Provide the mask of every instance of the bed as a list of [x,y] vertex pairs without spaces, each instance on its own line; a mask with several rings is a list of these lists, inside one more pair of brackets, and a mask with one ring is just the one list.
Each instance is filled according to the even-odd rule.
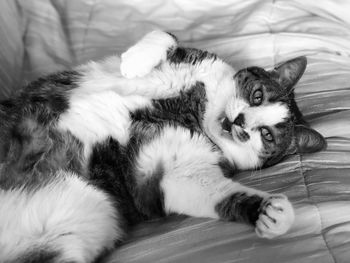
[[183,262],[219,263],[230,262],[251,263],[255,262],[298,263],[302,262],[333,263],[350,262],[350,1],[344,0],[333,1],[329,0],[316,1],[306,0],[207,0],[197,1],[175,0],[155,0],[151,1],[133,0],[50,0],[7,0],[0,3],[0,99],[6,98],[22,85],[42,75],[58,70],[69,68],[92,59],[99,59],[111,54],[120,54],[146,33],[154,29],[166,30],[176,35],[184,45],[208,50],[216,53],[238,69],[250,65],[255,65],[271,68],[276,63],[301,55],[308,56],[308,65],[306,71],[295,90],[297,103],[310,124],[327,138],[328,148],[315,154],[292,155],[279,164],[267,169],[239,173],[235,178],[245,184],[274,193],[285,193],[296,207],[296,222],[290,231],[282,237],[271,240],[257,238],[252,228],[242,224],[181,216],[147,222],[134,228],[130,237],[107,260],[111,263]]

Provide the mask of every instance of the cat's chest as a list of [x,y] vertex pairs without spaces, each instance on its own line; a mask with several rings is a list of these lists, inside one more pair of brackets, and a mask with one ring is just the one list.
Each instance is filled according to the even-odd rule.
[[79,97],[74,97],[69,100],[69,109],[63,114],[61,116],[58,123],[58,128],[62,130],[71,132],[76,137],[84,144],[85,155],[88,156],[93,145],[103,141],[110,137],[116,140],[122,145],[124,145],[128,142],[130,135],[129,129],[131,124],[130,112],[142,108],[149,106],[151,103],[150,99],[138,96],[133,96],[123,97],[112,91],[107,91],[103,92],[95,93]]

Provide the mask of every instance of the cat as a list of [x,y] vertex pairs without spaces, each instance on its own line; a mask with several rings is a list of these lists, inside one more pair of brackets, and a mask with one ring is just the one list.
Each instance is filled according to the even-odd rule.
[[306,69],[306,57],[299,57],[281,64],[270,72],[255,66],[236,71],[217,56],[206,51],[180,47],[174,35],[160,31],[152,31],[123,54],[121,63],[116,55],[99,62],[90,62],[75,69],[46,76],[31,83],[18,94],[0,104],[1,131],[0,210],[0,262],[92,262],[125,238],[129,226],[141,221],[174,213],[248,223],[254,226],[257,235],[264,238],[274,238],[287,232],[294,223],[294,207],[283,194],[271,194],[242,185],[231,178],[237,171],[274,165],[287,155],[299,152],[315,152],[325,147],[325,140],[319,133],[306,125],[293,97],[293,87]]

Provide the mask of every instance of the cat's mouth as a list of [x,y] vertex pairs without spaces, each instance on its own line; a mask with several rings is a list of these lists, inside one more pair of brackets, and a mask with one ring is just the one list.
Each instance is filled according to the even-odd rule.
[[226,117],[225,117],[220,120],[222,129],[222,135],[226,138],[232,140],[238,139],[241,142],[245,142],[249,140],[250,138],[249,134],[241,127],[237,125],[236,125],[232,122]]

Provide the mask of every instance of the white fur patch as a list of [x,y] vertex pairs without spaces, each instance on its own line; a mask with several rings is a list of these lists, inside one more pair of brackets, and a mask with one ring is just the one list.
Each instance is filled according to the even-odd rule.
[[164,194],[164,200],[165,208],[168,213],[175,212],[179,214],[183,214],[196,217],[200,217],[219,218],[219,217],[215,209],[216,205],[222,201],[225,198],[236,192],[245,192],[249,195],[257,194],[262,195],[265,194],[254,189],[246,187],[238,183],[224,177],[220,172],[217,166],[213,167],[205,166],[208,170],[205,172],[189,174],[184,173],[180,169],[169,172],[160,183]]
[[246,108],[246,110],[242,112],[245,116],[246,124],[249,127],[268,126],[272,126],[284,121],[284,119],[288,118],[289,116],[289,111],[287,107],[287,105],[280,103],[273,103],[273,104],[258,106],[260,107],[252,107]]
[[230,140],[222,136],[218,136],[216,139],[217,144],[223,152],[225,157],[229,159],[236,167],[242,170],[258,168],[261,164],[261,160],[260,159],[259,154],[262,148],[262,144],[260,136],[257,132],[254,134],[250,134],[251,138],[247,142],[243,143],[237,140],[239,139],[234,140]]
[[104,140],[109,136],[117,140],[122,144],[126,144],[129,138],[129,127],[131,122],[130,117],[130,111],[150,105],[150,100],[139,96],[122,97],[112,91],[105,91],[79,96],[74,93],[69,102],[70,106],[67,112],[61,115],[58,125],[60,129],[69,131],[80,140],[84,143],[85,151],[85,156],[88,156],[91,146],[96,143]]
[[58,179],[41,188],[31,192],[19,189],[5,191],[0,189],[0,261],[13,260],[22,254],[37,249],[44,248],[61,253],[63,261],[88,262],[99,254],[105,248],[112,248],[114,241],[122,236],[123,232],[117,225],[118,216],[111,202],[105,194],[84,182],[72,174],[65,174],[61,173]]
[[244,100],[238,97],[232,97],[230,101],[227,104],[225,110],[225,112],[227,116],[231,121],[235,120],[237,116],[245,111],[245,109],[249,108],[250,105]]
[[152,175],[154,170],[156,170],[159,163],[163,164],[165,170],[173,170],[179,168],[189,172],[192,170],[193,165],[198,165],[199,173],[206,170],[203,168],[208,164],[216,164],[220,156],[219,152],[213,150],[212,144],[203,136],[195,134],[192,138],[189,130],[181,127],[164,127],[158,138],[153,139],[150,143],[145,145],[139,150],[139,154],[136,163],[137,170],[143,171],[143,174],[147,174]]

